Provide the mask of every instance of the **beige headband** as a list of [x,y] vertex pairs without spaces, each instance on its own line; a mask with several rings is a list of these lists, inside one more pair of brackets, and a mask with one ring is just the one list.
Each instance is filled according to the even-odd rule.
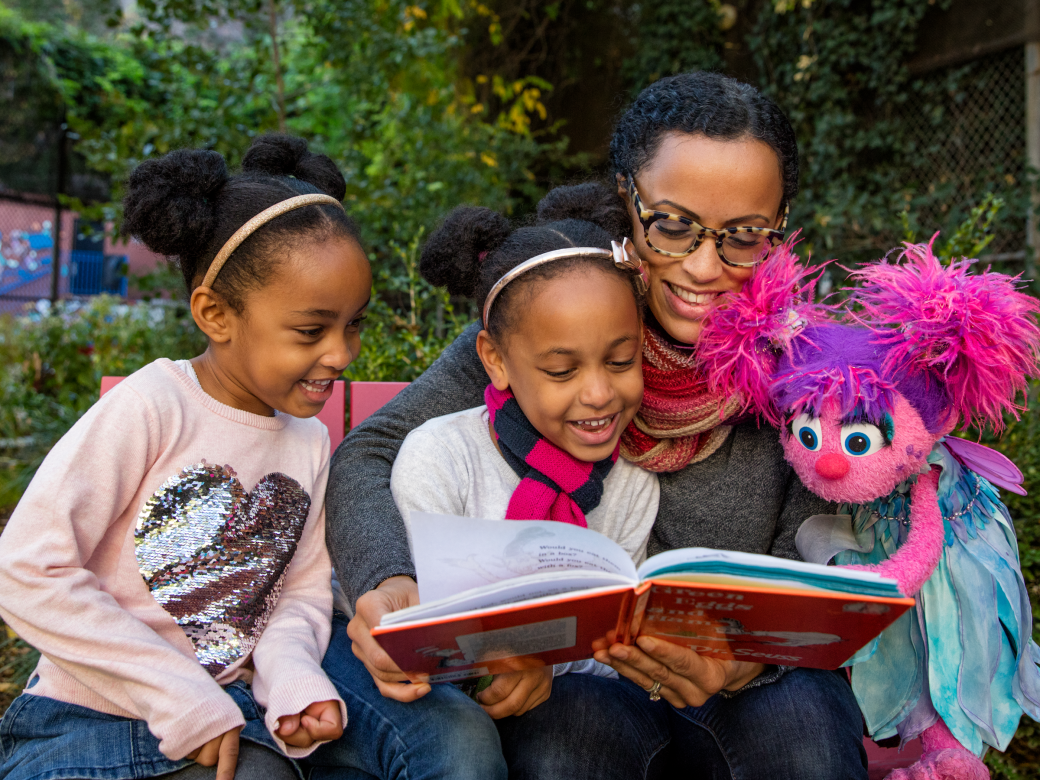
[[321,194],[308,194],[293,197],[280,202],[264,210],[243,224],[222,247],[209,267],[201,286],[212,288],[218,274],[230,256],[241,244],[247,238],[260,227],[278,216],[301,207],[313,204],[333,204],[343,209],[342,204],[332,196]]

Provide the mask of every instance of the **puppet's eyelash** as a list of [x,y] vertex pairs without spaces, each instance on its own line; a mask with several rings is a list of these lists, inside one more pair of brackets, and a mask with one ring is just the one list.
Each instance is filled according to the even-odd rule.
[[885,440],[885,445],[890,445],[894,437],[894,422],[890,414],[885,413],[879,427]]
[[884,413],[881,419],[872,419],[863,411],[858,409],[843,417],[840,422],[842,426],[861,424],[868,424],[877,427],[883,436],[885,445],[890,445],[894,437],[894,421],[889,413]]

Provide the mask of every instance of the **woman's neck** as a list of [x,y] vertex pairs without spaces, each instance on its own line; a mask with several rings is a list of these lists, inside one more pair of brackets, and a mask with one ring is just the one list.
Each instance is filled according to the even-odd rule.
[[695,349],[695,345],[678,341],[667,332],[648,307],[645,312],[644,323],[645,327],[651,329],[665,341],[668,345],[680,350],[691,351]]

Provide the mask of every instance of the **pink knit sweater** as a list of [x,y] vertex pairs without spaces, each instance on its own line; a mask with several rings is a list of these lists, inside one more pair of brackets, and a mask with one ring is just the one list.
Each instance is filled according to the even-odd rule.
[[[50,452],[0,536],[0,616],[42,653],[31,692],[116,715],[144,719],[167,757],[178,759],[227,730],[245,723],[239,709],[221,687],[237,679],[250,679],[272,734],[280,717],[299,712],[314,701],[339,700],[345,725],[346,709],[320,665],[329,639],[331,610],[330,561],[325,547],[323,502],[329,464],[329,438],[319,421],[281,415],[262,417],[214,401],[179,365],[163,358],[131,375],[90,409]],[[312,751],[289,747],[274,737],[288,756],[301,757]]]

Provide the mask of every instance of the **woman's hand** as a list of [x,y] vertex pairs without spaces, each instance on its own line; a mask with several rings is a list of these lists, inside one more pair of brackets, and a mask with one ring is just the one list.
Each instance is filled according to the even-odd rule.
[[396,576],[386,580],[375,589],[361,596],[356,603],[355,616],[348,624],[347,630],[355,656],[365,665],[381,694],[385,697],[404,702],[413,701],[427,694],[432,689],[428,683],[411,684],[396,664],[371,635],[370,631],[373,626],[378,626],[383,615],[418,604],[419,598],[417,583],[408,576]]
[[310,704],[300,713],[280,718],[275,734],[288,745],[300,748],[310,748],[315,742],[336,740],[343,732],[339,701],[329,700]]
[[496,674],[490,686],[477,695],[478,702],[488,715],[497,720],[512,715],[522,715],[547,700],[550,695],[553,677],[553,667],[551,665],[529,670]]
[[215,780],[233,780],[235,773],[239,752],[239,733],[243,727],[240,726],[223,733],[186,756],[202,766],[210,767],[216,765],[217,767]]
[[607,640],[602,640],[594,644],[596,660],[612,667],[620,674],[649,691],[655,682],[661,682],[660,695],[675,707],[700,706],[721,690],[738,690],[760,674],[764,668],[764,664],[726,660],[719,660],[703,656],[673,643],[648,637],[641,637],[636,640],[636,646],[627,646],[616,642],[607,646]]

